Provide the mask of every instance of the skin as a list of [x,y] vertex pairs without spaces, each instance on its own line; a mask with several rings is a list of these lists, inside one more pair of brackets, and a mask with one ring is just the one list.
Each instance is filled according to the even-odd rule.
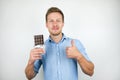
[[[62,38],[62,29],[64,25],[64,22],[62,20],[62,16],[61,14],[57,12],[52,12],[54,13],[51,13],[47,16],[46,27],[48,30],[50,34],[51,39],[55,41],[54,42],[58,43]],[[82,52],[79,52],[73,40],[72,39],[71,44],[72,46],[66,48],[66,54],[68,58],[72,58],[76,59],[79,64],[81,68],[84,73],[90,76],[92,76],[94,72],[94,64],[91,62],[86,60],[85,57],[80,53]],[[30,80],[35,77],[36,73],[35,75],[34,68],[34,64],[35,60],[41,59],[41,58],[40,54],[44,54],[44,50],[42,48],[38,48],[38,49],[35,48],[31,50],[30,53],[30,57],[27,65],[25,70],[26,76],[28,79],[29,80]]]

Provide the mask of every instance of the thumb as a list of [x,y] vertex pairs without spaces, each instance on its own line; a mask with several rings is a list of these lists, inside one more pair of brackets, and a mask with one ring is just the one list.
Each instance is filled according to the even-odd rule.
[[75,45],[74,40],[71,40],[71,46],[74,47]]

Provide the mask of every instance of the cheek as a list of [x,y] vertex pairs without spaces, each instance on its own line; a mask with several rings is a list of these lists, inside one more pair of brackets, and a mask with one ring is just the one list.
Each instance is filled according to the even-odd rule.
[[61,26],[63,27],[64,26],[64,22]]
[[46,24],[46,28],[49,30],[51,30],[51,28],[52,28],[50,24]]
[[49,28],[50,28],[50,24],[46,23],[46,27]]
[[46,28],[48,28],[48,24],[46,22]]

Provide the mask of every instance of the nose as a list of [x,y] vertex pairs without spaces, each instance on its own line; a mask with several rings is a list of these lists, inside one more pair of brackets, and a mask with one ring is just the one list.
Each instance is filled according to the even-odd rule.
[[56,20],[55,22],[54,20],[53,25],[56,26],[57,24]]

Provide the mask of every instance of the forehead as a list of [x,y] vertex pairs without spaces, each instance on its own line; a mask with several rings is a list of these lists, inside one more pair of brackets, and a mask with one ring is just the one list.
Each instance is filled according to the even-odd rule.
[[58,12],[54,12],[50,13],[47,17],[48,19],[53,18],[62,18],[62,15]]

